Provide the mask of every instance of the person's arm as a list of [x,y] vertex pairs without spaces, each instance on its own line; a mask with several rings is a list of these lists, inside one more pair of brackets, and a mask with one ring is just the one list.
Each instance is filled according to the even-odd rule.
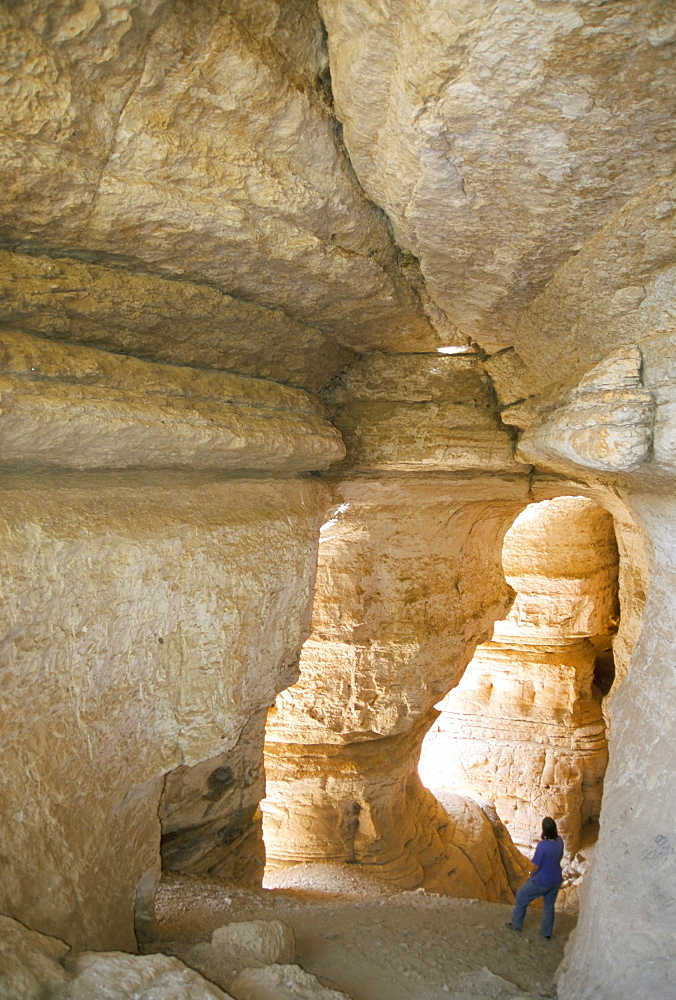
[[542,841],[540,841],[537,846],[532,859],[529,863],[531,871],[531,876],[535,874],[539,869],[543,851],[542,845]]

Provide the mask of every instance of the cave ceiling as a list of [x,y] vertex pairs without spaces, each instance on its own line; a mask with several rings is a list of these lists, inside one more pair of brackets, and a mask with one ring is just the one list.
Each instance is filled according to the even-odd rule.
[[[316,390],[356,352],[424,352],[476,342],[489,354],[513,345],[521,317],[554,276],[626,204],[674,170],[674,7],[662,0],[318,0],[196,0],[190,3],[165,0],[17,0],[2,4],[5,125],[0,141],[4,194],[0,234],[13,287],[1,289],[0,322],[45,335],[166,361],[220,367],[284,380]],[[61,306],[44,289],[62,294]]]

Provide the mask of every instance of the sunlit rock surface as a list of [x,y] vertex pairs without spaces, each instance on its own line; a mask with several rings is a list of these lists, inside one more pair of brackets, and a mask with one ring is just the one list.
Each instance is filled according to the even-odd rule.
[[321,535],[311,634],[303,648],[299,681],[279,697],[268,722],[266,751],[267,797],[263,805],[267,863],[274,865],[323,860],[361,862],[405,889],[419,885],[458,895],[506,901],[512,896],[492,825],[475,803],[465,803],[450,816],[421,785],[415,769],[422,737],[434,719],[434,703],[458,681],[477,644],[486,639],[510,596],[501,570],[500,549],[503,531],[524,502],[526,481],[518,476],[492,479],[470,474],[488,468],[506,472],[523,470],[512,457],[511,438],[497,423],[495,404],[479,358],[417,355],[388,358],[378,355],[351,366],[325,390],[328,409],[347,440],[348,458],[339,468]]
[[69,965],[73,978],[60,996],[58,1000],[90,1000],[95,997],[105,1000],[127,1000],[130,996],[142,1000],[152,1000],[159,997],[165,1000],[232,1000],[231,996],[174,957],[162,955],[132,955],[120,952],[97,953],[85,952],[74,957]]
[[[672,1000],[674,907],[673,781],[676,410],[674,367],[673,13],[661,0],[472,1],[466,0],[238,0],[225,4],[163,0],[17,0],[2,7],[1,335],[41,341],[40,365],[14,350],[1,387],[3,639],[3,862],[0,907],[30,926],[91,947],[133,948],[134,899],[137,931],[151,934],[153,892],[160,865],[160,802],[164,786],[165,859],[172,834],[183,861],[253,880],[259,868],[260,718],[277,693],[296,679],[296,657],[308,630],[320,509],[328,524],[312,638],[304,651],[297,705],[278,729],[277,787],[302,789],[300,818],[290,837],[309,854],[354,852],[397,880],[502,892],[491,859],[504,843],[484,804],[444,810],[416,782],[414,759],[433,710],[508,605],[498,554],[503,529],[529,501],[576,493],[592,497],[613,513],[621,560],[615,689],[602,704],[610,745],[598,849],[559,991],[563,1000]],[[356,352],[377,352],[331,383],[325,397],[349,444],[349,466],[332,465],[329,497],[309,478],[339,460],[343,448],[318,401],[269,380],[318,392]],[[582,693],[590,652],[576,632],[556,694]],[[120,966],[105,959],[94,992],[114,983]],[[475,351],[464,358],[436,355],[452,345]],[[135,986],[153,995],[152,975]]]
[[600,690],[593,688],[596,648],[588,639],[608,631],[617,619],[617,549],[610,514],[585,498],[562,498],[529,507],[506,534],[503,552],[503,568],[517,596],[506,620],[496,621],[492,641],[480,646],[457,687],[441,703],[442,712],[425,741],[419,768],[427,786],[466,790],[494,802],[514,841],[527,848],[539,841],[542,816],[555,817],[569,855],[574,856],[589,825],[598,821],[607,757],[607,746]]

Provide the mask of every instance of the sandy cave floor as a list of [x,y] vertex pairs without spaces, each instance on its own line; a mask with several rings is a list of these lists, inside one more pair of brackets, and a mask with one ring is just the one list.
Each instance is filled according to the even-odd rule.
[[198,876],[166,874],[158,891],[155,903],[162,939],[144,950],[172,953],[180,950],[172,942],[185,945],[208,939],[215,927],[234,920],[279,919],[292,925],[297,939],[297,963],[330,987],[345,992],[354,1000],[500,1000],[510,997],[544,998],[555,997],[554,976],[575,919],[568,914],[558,914],[553,939],[548,942],[539,935],[540,910],[530,908],[524,931],[519,935],[505,926],[511,911],[509,906],[426,894],[422,891],[392,892],[378,879],[348,865],[299,865],[269,876],[265,883],[276,887],[260,890],[246,890]]

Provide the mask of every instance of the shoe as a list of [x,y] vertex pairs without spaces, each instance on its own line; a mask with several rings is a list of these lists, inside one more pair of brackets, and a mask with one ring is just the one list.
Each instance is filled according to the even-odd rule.
[[521,928],[518,928],[514,927],[512,923],[508,922],[505,926],[516,932],[521,933]]

